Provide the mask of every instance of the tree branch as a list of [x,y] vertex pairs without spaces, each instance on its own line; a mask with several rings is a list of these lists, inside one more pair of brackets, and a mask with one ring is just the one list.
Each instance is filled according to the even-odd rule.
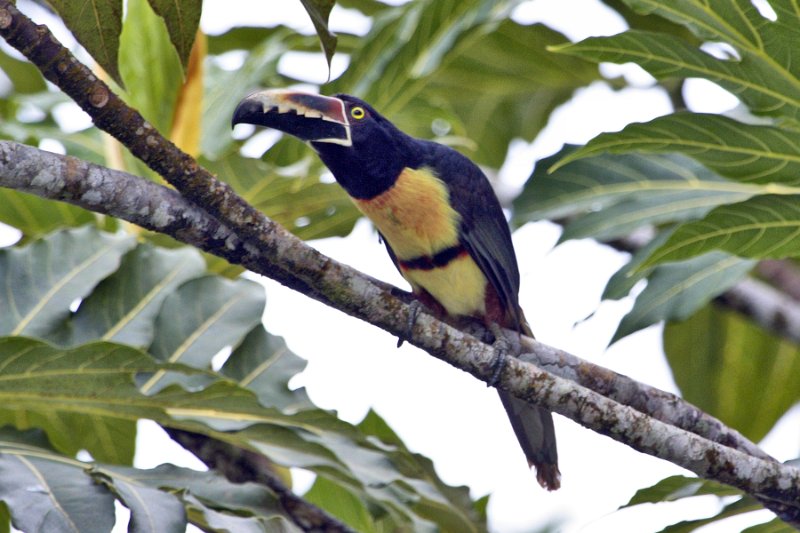
[[[700,475],[732,484],[760,498],[773,509],[786,500],[780,493],[775,502],[761,492],[800,475],[795,469],[777,463],[746,439],[717,420],[679,398],[528,338],[523,338],[524,355],[507,370],[501,383],[515,394],[540,404],[639,450],[686,467]],[[284,270],[274,268],[261,252],[248,246],[225,226],[173,190],[133,175],[8,141],[0,141],[0,185],[71,203],[163,232],[206,251],[243,265],[254,271],[277,279],[276,272],[288,277]],[[408,305],[396,295],[399,291],[329,259],[328,283],[339,286],[340,295],[359,308],[351,313],[376,324],[397,336],[406,331]],[[474,337],[453,328],[429,315],[423,314],[417,318],[411,341],[436,356],[486,381],[491,379],[494,350]],[[287,259],[295,264],[308,246],[297,240],[292,247],[286,248]],[[750,485],[751,469],[766,466],[769,474],[756,485]],[[342,310],[341,302],[330,299],[323,292],[311,290],[308,295]],[[800,509],[789,505],[789,511],[780,511],[784,517]],[[534,362],[555,375],[542,371],[525,362]],[[292,285],[302,290],[303,284],[291,279]],[[786,486],[797,488],[799,483],[788,482]],[[708,461],[697,460],[698,453]],[[535,391],[527,390],[533,382]]]
[[[0,0],[0,34],[38,66],[45,76],[68,94],[91,116],[97,125],[115,137],[192,201],[209,212],[237,234],[248,254],[259,257],[262,270],[294,287],[305,287],[337,308],[397,335],[405,333],[411,310],[405,302],[358,273],[318,253],[247,204],[231,190],[159,134],[134,110],[128,107],[57,42],[45,27],[37,27],[7,0]],[[499,386],[519,397],[569,417],[587,427],[625,443],[637,450],[669,460],[702,476],[728,483],[752,494],[790,523],[800,524],[800,470],[736,450],[664,423],[598,394],[569,380],[547,373],[519,359],[510,359],[501,376]],[[418,316],[409,341],[439,358],[470,373],[484,381],[491,381],[496,353],[492,347],[424,313]],[[539,343],[531,342],[535,353]]]

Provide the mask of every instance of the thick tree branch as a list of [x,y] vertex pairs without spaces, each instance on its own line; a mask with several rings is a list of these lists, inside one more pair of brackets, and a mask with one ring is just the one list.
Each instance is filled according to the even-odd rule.
[[[672,461],[701,475],[733,484],[754,495],[787,518],[800,508],[781,509],[782,496],[777,503],[759,492],[797,475],[792,469],[776,463],[753,444],[717,420],[671,394],[655,389],[546,345],[523,338],[524,361],[531,361],[561,377],[555,377],[523,362],[512,368],[510,390],[594,429],[644,452]],[[150,229],[162,231],[209,252],[244,265],[256,272],[273,277],[284,270],[272,268],[258,250],[250,248],[226,227],[173,190],[135,176],[12,142],[0,141],[0,186],[31,192],[47,198],[62,200],[136,223]],[[408,305],[396,297],[398,291],[331,260],[328,283],[340,286],[339,292],[361,309],[352,313],[397,335],[405,331]],[[490,379],[494,350],[477,339],[424,314],[418,318],[411,341],[450,363],[486,381]],[[775,478],[751,487],[749,476],[752,468],[760,468],[766,464],[771,465],[767,471],[789,478]],[[308,246],[298,240],[287,250],[287,258],[295,262]],[[342,304],[311,290],[311,296],[342,309]],[[535,382],[535,394],[525,388]],[[705,460],[697,460],[700,449]],[[202,228],[210,237],[206,238],[198,228]],[[798,484],[789,482],[787,486],[797,488]]]
[[[370,322],[396,335],[404,334],[411,310],[403,301],[354,271],[316,252],[247,204],[226,185],[212,176],[189,156],[167,141],[64,49],[44,27],[37,27],[7,0],[0,0],[0,34],[36,64],[48,79],[59,86],[90,114],[97,125],[114,136],[191,200],[211,213],[245,241],[244,248],[249,254],[260,256],[262,269],[296,288],[303,287],[349,314]],[[800,524],[800,470],[744,453],[664,423],[594,392],[571,381],[545,372],[521,360],[511,359],[500,377],[500,386],[523,399],[545,406],[592,429],[629,445],[640,451],[667,459],[700,475],[733,485],[755,496],[789,522]],[[409,342],[485,381],[492,379],[493,365],[497,355],[492,347],[426,314],[417,317]]]

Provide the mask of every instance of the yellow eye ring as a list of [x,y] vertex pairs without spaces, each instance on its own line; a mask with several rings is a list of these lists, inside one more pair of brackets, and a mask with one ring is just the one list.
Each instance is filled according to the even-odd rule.
[[365,117],[365,110],[361,107],[356,107],[352,108],[350,113],[352,117],[359,120]]

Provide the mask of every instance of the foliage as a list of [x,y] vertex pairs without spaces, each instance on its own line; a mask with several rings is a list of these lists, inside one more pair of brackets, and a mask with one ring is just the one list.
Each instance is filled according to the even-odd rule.
[[[253,88],[308,82],[288,76],[280,66],[292,51],[348,54],[349,68],[319,89],[324,93],[349,92],[364,97],[409,133],[452,145],[488,169],[499,169],[514,139],[534,140],[554,111],[579,88],[601,79],[594,62],[638,63],[680,102],[680,83],[691,76],[708,79],[735,93],[743,103],[735,117],[679,111],[611,133],[538,162],[512,209],[515,225],[547,218],[565,221],[562,239],[619,239],[645,226],[656,233],[608,283],[605,298],[622,299],[642,280],[648,280],[613,340],[665,320],[664,346],[683,396],[755,440],[761,438],[799,398],[800,356],[796,346],[746,319],[714,308],[713,299],[749,275],[760,259],[797,257],[800,81],[797,9],[790,0],[770,0],[775,19],[762,15],[749,0],[607,1],[632,27],[624,33],[572,43],[551,27],[519,24],[510,16],[519,2],[511,0],[417,0],[395,6],[372,0],[340,0],[340,5],[360,11],[372,24],[367,35],[332,34],[327,26],[332,0],[302,0],[320,37],[299,35],[287,28],[236,27],[218,36],[198,32],[202,1],[128,0],[124,19],[121,0],[101,0],[92,13],[77,2],[49,1],[57,16],[47,24],[64,23],[125,97],[148,121],[232,185],[247,201],[305,239],[348,234],[359,214],[300,143],[278,138],[260,160],[242,155],[250,140],[230,136],[230,109]],[[4,189],[0,191],[0,221],[21,231],[22,243],[0,254],[0,321],[0,480],[0,520],[21,529],[108,531],[115,499],[132,510],[131,531],[183,531],[187,520],[206,531],[296,530],[268,490],[256,485],[231,485],[218,475],[165,466],[154,470],[132,469],[137,419],[148,418],[168,428],[186,429],[261,453],[277,466],[306,468],[318,476],[307,498],[359,531],[407,530],[484,531],[486,499],[471,502],[466,488],[444,485],[429,460],[411,452],[375,412],[355,427],[314,406],[303,390],[292,390],[287,384],[305,365],[259,322],[266,299],[259,284],[233,277],[240,271],[159,236],[71,206]],[[0,47],[0,67],[9,80],[0,86],[0,137],[34,145],[55,142],[76,157],[158,180],[144,165],[88,124],[74,124],[75,104],[48,88],[37,69]],[[739,493],[692,479],[669,479],[639,493],[629,505],[709,494],[728,498]],[[683,531],[758,506],[742,496],[709,520],[674,526]],[[75,458],[80,449],[92,455],[89,463]]]

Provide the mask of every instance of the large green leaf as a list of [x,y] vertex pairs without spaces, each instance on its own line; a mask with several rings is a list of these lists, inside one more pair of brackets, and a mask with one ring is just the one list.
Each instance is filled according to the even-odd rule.
[[134,246],[135,240],[129,236],[104,233],[89,227],[55,233],[25,247],[0,250],[0,284],[6,288],[0,292],[0,307],[4,310],[0,315],[0,335],[45,336],[57,329],[68,316],[73,302],[88,295],[94,287],[118,268],[122,255]]
[[732,286],[745,276],[755,265],[755,261],[744,260],[721,252],[712,252],[683,262],[661,265],[648,275],[648,285],[637,297],[633,308],[622,319],[611,341],[612,343],[634,332],[661,321],[680,321],[688,318],[710,300]]
[[[429,523],[410,510],[419,506],[437,508],[434,521],[460,523],[460,532],[483,529],[469,510],[464,508],[438,487],[439,482],[429,471],[413,468],[406,452],[370,442],[354,427],[339,420],[331,413],[314,409],[291,415],[261,405],[254,394],[229,381],[216,381],[207,386],[189,391],[173,385],[154,395],[141,394],[135,382],[158,370],[190,375],[200,372],[181,366],[159,364],[145,354],[134,349],[109,343],[96,343],[65,350],[24,338],[0,338],[0,405],[10,412],[39,413],[41,424],[47,426],[47,418],[63,414],[132,420],[147,418],[166,425],[205,434],[236,445],[258,450],[279,464],[311,468],[348,488],[375,506],[378,514],[389,513],[401,523]],[[49,426],[45,428],[52,437],[62,429]]]
[[800,80],[786,73],[774,59],[763,55],[756,56],[751,51],[744,51],[744,57],[720,59],[710,55],[695,45],[675,36],[643,31],[629,31],[614,36],[591,38],[578,43],[555,48],[556,51],[600,62],[625,63],[631,62],[638,64],[658,79],[687,78],[704,78],[714,82],[735,94],[755,113],[788,117],[794,121],[800,120]]
[[762,191],[760,186],[728,181],[689,158],[678,154],[603,154],[576,160],[550,171],[556,162],[574,153],[575,147],[567,147],[558,153],[537,163],[522,192],[514,201],[514,214],[512,222],[517,225],[546,218],[571,218],[561,239],[592,237],[603,239],[626,234],[639,226],[677,221],[704,214],[715,206],[743,200]]
[[118,53],[120,45],[120,35],[122,28],[123,0],[87,0],[83,1],[67,0],[49,0],[49,4],[57,11],[76,38],[115,81],[122,84],[122,80],[118,67]]
[[[750,125],[717,115],[685,112],[657,118],[649,122],[629,124],[621,132],[601,134],[593,139],[583,147],[568,155],[552,168],[557,169],[577,159],[606,152],[610,153],[637,152],[658,153],[681,152],[724,176],[741,182],[762,184],[775,183],[786,186],[798,186],[800,182],[800,132],[770,126]],[[772,192],[781,192],[780,186],[776,185]]]
[[798,50],[794,45],[800,36],[800,27],[796,2],[792,0],[776,0],[769,2],[778,17],[773,21],[762,15],[754,3],[749,0],[676,0],[667,4],[658,0],[623,0],[631,7],[643,13],[655,14],[685,26],[704,40],[726,42],[735,48],[742,57],[742,61],[762,61],[770,65],[775,78],[794,79],[795,90],[791,92],[797,94],[797,82],[800,78],[800,62],[798,58]]
[[[233,281],[215,276],[205,276],[184,283],[166,297],[155,322],[154,340],[148,351],[159,360],[184,364],[198,368],[210,368],[212,358],[223,349],[237,346],[248,332],[260,323],[265,303],[264,291],[262,286],[254,282],[242,279]],[[141,387],[145,394],[164,387],[163,374],[157,373]]]
[[712,306],[708,306],[684,322],[667,324],[664,333],[664,348],[676,382],[686,400],[738,430],[753,441],[760,441],[786,411],[800,399],[800,390],[796,385],[800,377],[800,352],[795,345],[770,335],[741,316]]
[[204,270],[204,261],[196,250],[188,248],[173,250],[159,249],[144,243],[124,256],[119,269],[101,282],[91,294],[82,301],[78,309],[60,330],[47,338],[62,345],[75,345],[98,339],[114,341],[145,348],[152,342],[154,333],[154,321],[165,298],[184,282],[202,274]]
[[719,206],[701,220],[686,223],[677,228],[667,241],[652,253],[645,266],[692,257],[713,250],[722,250],[741,257],[762,259],[800,256],[800,195],[761,195],[736,204]]
[[179,57],[184,70],[187,68],[191,51],[199,25],[202,8],[202,0],[148,0],[154,12],[164,20],[172,43]]

